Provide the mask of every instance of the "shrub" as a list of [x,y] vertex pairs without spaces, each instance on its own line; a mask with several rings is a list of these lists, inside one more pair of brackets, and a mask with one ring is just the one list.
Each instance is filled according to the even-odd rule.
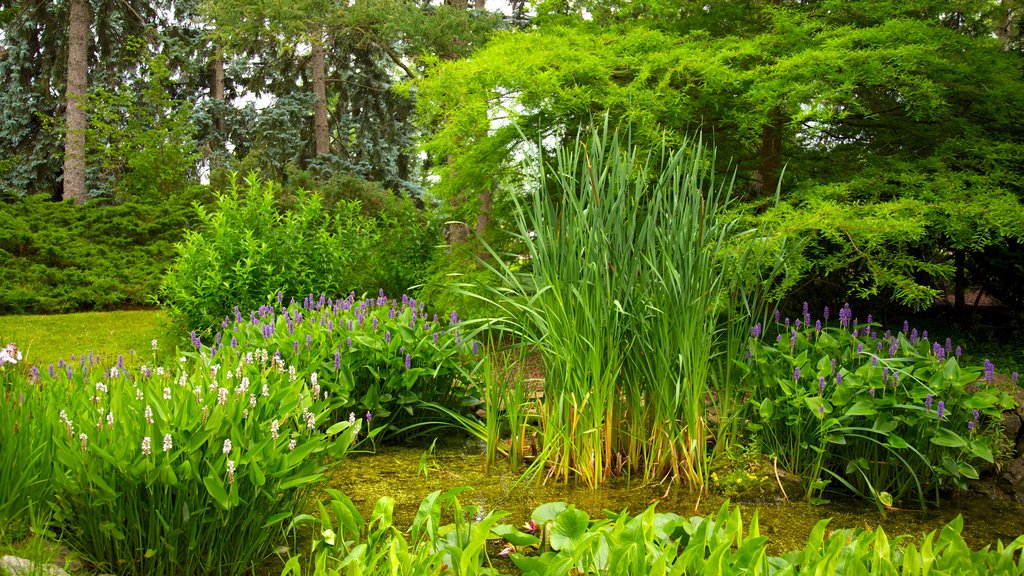
[[396,208],[371,217],[364,214],[359,201],[337,198],[329,209],[318,192],[300,192],[283,204],[277,200],[277,186],[249,177],[245,191],[233,180],[228,191],[218,196],[212,211],[199,210],[200,231],[189,233],[177,249],[177,259],[164,280],[160,297],[174,319],[189,329],[208,330],[236,305],[244,310],[255,309],[280,290],[289,297],[313,293],[345,294],[351,290],[361,292],[389,288],[405,289],[421,272],[427,226],[408,202],[399,202]]
[[307,378],[330,391],[338,418],[354,412],[367,417],[376,432],[389,436],[423,420],[425,415],[416,410],[426,402],[457,409],[472,398],[472,373],[477,363],[478,344],[473,341],[474,330],[464,326],[455,311],[440,316],[428,313],[425,304],[404,296],[400,301],[388,298],[382,290],[376,298],[356,299],[354,294],[339,300],[308,296],[300,304],[283,305],[283,293],[279,293],[276,301],[243,315],[239,307],[221,322],[222,331],[213,336],[213,357],[264,348],[277,350],[282,361],[293,367],[295,378]]
[[279,357],[264,349],[243,352],[220,350],[214,364],[206,353],[186,354],[172,366],[138,366],[132,357],[107,368],[83,357],[76,365],[60,365],[54,377],[44,376],[44,390],[52,391],[44,418],[59,423],[58,438],[40,440],[54,442],[59,471],[57,507],[65,541],[101,570],[134,574],[241,574],[266,556],[282,523],[302,510],[307,492],[321,476],[323,456],[342,458],[360,430],[359,420],[332,423],[329,419],[336,402],[303,379],[294,378]]
[[186,206],[194,199],[202,198],[198,188],[160,203],[148,204],[130,203],[108,206],[50,202],[39,196],[31,196],[0,204],[0,219],[6,223],[0,230],[0,266],[6,272],[0,276],[0,313],[54,313],[93,309],[100,310],[150,304],[158,289],[161,277],[173,258],[173,244],[182,237],[183,231],[190,223]]
[[938,505],[944,487],[966,488],[966,480],[979,478],[978,463],[993,461],[993,446],[1000,432],[1000,413],[1013,405],[1012,397],[992,385],[995,369],[987,360],[984,366],[959,366],[960,349],[947,340],[945,345],[929,341],[927,332],[921,333],[905,324],[902,331],[880,333],[881,327],[870,320],[860,325],[847,305],[839,311],[838,325],[828,326],[829,310],[825,310],[822,321],[812,318],[806,306],[800,319],[777,322],[763,333],[759,324],[752,333],[750,349],[756,387],[753,400],[759,419],[752,426],[766,450],[778,456],[788,470],[803,480],[809,498],[816,499],[827,488],[841,488],[886,507],[896,501],[917,500],[923,508],[928,500]]

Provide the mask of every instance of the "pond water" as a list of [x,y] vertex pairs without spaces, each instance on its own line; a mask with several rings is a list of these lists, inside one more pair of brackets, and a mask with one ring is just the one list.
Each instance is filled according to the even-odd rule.
[[[505,511],[510,513],[505,522],[521,526],[534,508],[546,502],[564,501],[588,512],[592,518],[599,517],[604,509],[637,513],[656,502],[658,511],[675,513],[686,516],[715,514],[725,499],[712,493],[699,499],[684,486],[653,485],[617,478],[597,490],[555,483],[524,485],[506,463],[500,463],[485,474],[480,445],[473,440],[439,447],[431,454],[423,447],[383,447],[374,454],[353,454],[333,470],[328,486],[343,491],[367,516],[379,497],[389,496],[395,499],[395,523],[406,528],[411,522],[421,499],[432,491],[472,485],[473,490],[460,495],[460,503],[482,506],[486,511]],[[965,517],[964,538],[974,549],[1002,540],[1005,544],[1024,533],[1024,506],[1008,501],[979,496],[945,500],[942,510],[878,512],[873,505],[862,502],[836,502],[821,506],[812,506],[804,502],[746,502],[734,499],[732,503],[740,505],[745,523],[757,511],[762,534],[769,537],[769,553],[776,554],[803,547],[810,530],[820,518],[832,518],[829,529],[882,526],[888,535],[905,534],[920,535],[939,528],[960,513]],[[424,454],[428,468],[425,475],[421,469]]]

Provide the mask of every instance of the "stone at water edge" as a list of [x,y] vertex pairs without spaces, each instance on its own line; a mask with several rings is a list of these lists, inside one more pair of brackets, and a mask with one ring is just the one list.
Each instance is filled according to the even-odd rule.
[[0,559],[0,571],[5,576],[30,576],[44,574],[51,576],[70,576],[63,568],[48,564],[37,565],[29,560],[13,556],[5,556]]

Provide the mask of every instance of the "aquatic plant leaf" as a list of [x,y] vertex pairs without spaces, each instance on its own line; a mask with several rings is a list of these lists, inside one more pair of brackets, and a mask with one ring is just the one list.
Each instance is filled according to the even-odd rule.
[[532,512],[531,517],[535,523],[541,526],[550,522],[553,522],[559,513],[567,509],[568,505],[564,502],[552,502],[541,505]]
[[930,440],[934,444],[941,446],[952,447],[954,448],[966,446],[967,442],[960,436],[951,430],[944,428],[938,428]]
[[539,544],[540,540],[536,536],[522,532],[517,529],[513,526],[508,524],[497,524],[490,530],[493,534],[505,540],[514,546],[518,547],[523,546],[533,546]]
[[586,512],[573,507],[569,507],[558,514],[552,526],[550,540],[552,548],[556,550],[563,550],[571,554],[576,546],[581,542],[589,527],[589,517]]
[[861,400],[855,403],[845,412],[845,415],[850,417],[861,416],[871,416],[876,414],[877,410],[870,402]]
[[970,451],[976,456],[990,463],[994,462],[994,456],[990,447],[986,443],[976,440],[972,440],[970,443]]

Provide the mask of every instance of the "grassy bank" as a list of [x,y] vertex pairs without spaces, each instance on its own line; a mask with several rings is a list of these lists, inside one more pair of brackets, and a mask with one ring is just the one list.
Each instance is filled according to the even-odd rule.
[[165,353],[172,353],[177,341],[166,314],[159,309],[104,312],[90,312],[53,315],[26,315],[0,316],[0,339],[3,343],[15,342],[24,355],[23,361],[43,367],[74,355],[91,352],[109,357],[128,353],[131,349],[141,353],[150,351],[152,340],[157,339],[160,350]]

